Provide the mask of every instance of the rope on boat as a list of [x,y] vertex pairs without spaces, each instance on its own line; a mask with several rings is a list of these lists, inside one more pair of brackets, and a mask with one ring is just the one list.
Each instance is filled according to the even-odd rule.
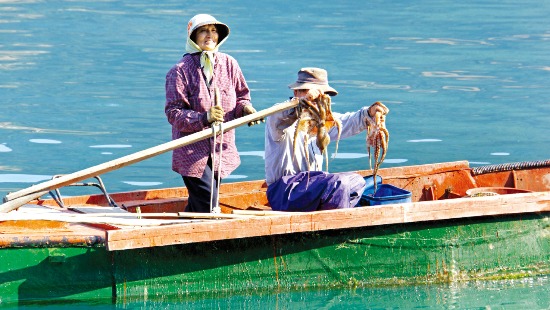
[[500,164],[483,166],[479,167],[474,167],[471,171],[474,176],[488,173],[497,172],[509,171],[513,170],[528,169],[546,167],[550,167],[550,158],[549,160],[535,161],[529,161],[513,163]]
[[[213,133],[212,160],[212,167],[211,190],[210,213],[221,213],[221,209],[219,205],[219,192],[221,177],[220,179],[221,173],[222,162],[223,140],[224,134],[222,122],[214,122],[211,126]],[[218,165],[217,178],[217,194],[214,198],[214,182],[216,158],[216,133],[216,127],[219,127],[220,137],[220,145]],[[214,88],[214,104],[221,107],[221,97],[218,86]]]
[[[223,123],[215,123],[212,125],[213,135],[212,162],[212,171],[211,188],[211,192],[210,213],[221,213],[221,209],[219,205],[219,193],[221,178],[222,156],[223,146],[222,148],[224,134],[223,127]],[[217,191],[217,195],[214,195],[214,184],[216,156],[216,134],[217,134],[216,130],[216,126],[219,126],[220,140],[220,145],[217,174],[217,182],[216,187]]]

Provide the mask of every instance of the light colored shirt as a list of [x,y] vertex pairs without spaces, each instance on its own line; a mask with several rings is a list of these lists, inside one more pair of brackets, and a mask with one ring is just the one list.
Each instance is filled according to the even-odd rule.
[[[297,174],[308,169],[307,157],[309,158],[310,171],[318,171],[323,170],[323,155],[317,146],[315,137],[309,138],[307,146],[304,146],[304,135],[299,133],[296,143],[296,153],[294,153],[293,144],[297,118],[297,114],[294,108],[271,115],[266,119],[265,138],[265,168],[266,182],[268,186],[284,176]],[[368,117],[368,107],[364,107],[357,111],[341,114],[333,112],[333,117],[340,120],[342,125],[340,140],[358,134],[366,129],[365,117]],[[334,145],[338,135],[336,127],[332,127],[329,131],[331,141],[330,145]]]
[[[179,62],[170,69],[166,76],[166,97],[165,112],[168,121],[172,126],[172,138],[177,139],[211,127],[206,120],[207,111],[214,105],[214,88],[218,86],[221,96],[221,103],[225,113],[224,122],[243,116],[243,109],[245,105],[250,105],[250,92],[244,77],[236,60],[229,55],[219,52],[215,54],[216,60],[210,87],[206,84],[200,62],[200,53],[185,54]],[[207,163],[208,158],[212,152],[213,139],[209,138],[174,150],[172,158],[172,169],[183,176],[201,177]],[[240,159],[235,142],[235,134],[234,129],[224,133],[223,142],[217,137],[216,153],[223,146],[222,159],[221,178],[225,178],[240,165]],[[218,172],[218,156],[212,169]]]

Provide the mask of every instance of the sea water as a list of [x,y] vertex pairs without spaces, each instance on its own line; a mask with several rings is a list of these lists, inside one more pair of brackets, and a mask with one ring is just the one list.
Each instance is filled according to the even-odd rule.
[[[486,310],[505,309],[550,309],[550,279],[545,277],[522,279],[455,283],[447,285],[431,285],[366,288],[350,288],[315,290],[297,290],[289,292],[274,291],[269,293],[242,294],[236,293],[228,297],[221,298],[189,299],[172,296],[152,296],[145,300],[126,302],[121,298],[114,306],[110,299],[91,300],[84,302],[47,302],[19,305],[19,309],[110,309],[114,307],[124,309],[302,309],[306,310],[315,309],[345,310],[352,309],[482,309]],[[5,309],[16,308],[16,305],[6,305]]]
[[[313,66],[328,69],[330,84],[340,92],[333,100],[333,110],[337,112],[353,111],[379,100],[389,107],[387,126],[391,136],[388,153],[382,168],[450,161],[468,160],[471,166],[550,159],[550,2],[533,0],[439,1],[262,1],[254,0],[232,1],[72,1],[4,0],[0,5],[0,197],[62,174],[71,173],[170,141],[171,129],[164,114],[164,85],[166,72],[184,53],[186,26],[189,19],[199,12],[212,14],[231,28],[230,37],[221,49],[237,59],[251,89],[252,102],[258,111],[288,99],[292,94],[287,85],[295,81],[297,71],[302,67]],[[368,308],[407,308],[413,304],[395,305],[390,297],[396,294],[426,307],[463,308],[507,308],[499,292],[511,292],[507,303],[525,308],[548,308],[548,281],[544,278],[543,285],[517,290],[532,292],[528,301],[506,283],[471,288],[433,287],[372,291],[357,290],[350,302],[375,300]],[[171,170],[171,153],[167,153],[100,176],[109,192],[183,186],[181,178]],[[224,182],[264,179],[263,124],[235,129],[242,163]],[[340,142],[337,155],[331,143],[329,170],[335,172],[369,168],[364,133]],[[323,291],[285,298],[322,301],[332,308],[330,301],[339,300],[345,308],[347,292]],[[251,305],[266,299],[275,307],[280,296],[248,296],[244,300]],[[439,303],[423,304],[418,298],[418,290],[430,296],[448,296]],[[447,300],[471,300],[472,295],[485,302],[455,304]],[[62,189],[62,194],[71,194],[71,189]]]

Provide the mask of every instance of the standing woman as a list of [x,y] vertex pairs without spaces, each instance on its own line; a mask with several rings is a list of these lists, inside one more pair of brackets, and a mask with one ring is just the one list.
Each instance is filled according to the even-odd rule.
[[[215,122],[224,122],[256,112],[250,101],[250,91],[237,61],[229,55],[218,51],[219,47],[227,40],[230,31],[229,27],[207,14],[198,14],[189,21],[187,28],[186,54],[166,74],[166,96],[165,113],[169,122],[172,126],[172,138],[177,139],[208,128]],[[193,143],[174,150],[172,158],[172,169],[181,175],[189,193],[188,204],[185,211],[192,212],[211,212],[211,198],[217,199],[218,176],[223,179],[239,166],[240,160],[235,142],[235,131],[231,130],[221,135]],[[215,91],[217,87],[221,96],[221,106],[215,106]],[[212,156],[215,151],[215,162]],[[222,156],[220,164],[220,151]]]

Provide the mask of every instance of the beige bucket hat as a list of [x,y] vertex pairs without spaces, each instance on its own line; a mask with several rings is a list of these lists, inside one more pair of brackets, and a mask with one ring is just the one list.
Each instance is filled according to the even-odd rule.
[[326,70],[319,68],[309,67],[305,68],[301,68],[298,72],[298,77],[296,82],[287,86],[292,90],[300,89],[318,89],[331,96],[337,96],[338,92],[328,84],[328,74]]
[[229,35],[230,31],[229,27],[212,16],[208,14],[198,14],[193,17],[189,20],[187,27],[187,34],[190,39],[194,31],[198,28],[202,26],[211,24],[216,25],[217,30],[219,33],[219,37],[218,42],[223,42]]

